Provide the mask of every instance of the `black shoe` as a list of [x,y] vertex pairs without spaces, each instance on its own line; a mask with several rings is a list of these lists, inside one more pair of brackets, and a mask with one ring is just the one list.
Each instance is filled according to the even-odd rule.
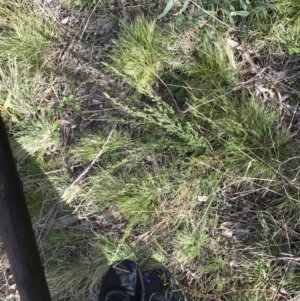
[[144,292],[142,278],[141,273],[136,263],[129,260],[125,260],[112,265],[104,276],[102,281],[101,288],[98,301],[142,301]]
[[145,278],[145,301],[185,301],[186,299],[183,292],[179,285],[172,275],[169,271],[160,270],[156,270],[148,273]]

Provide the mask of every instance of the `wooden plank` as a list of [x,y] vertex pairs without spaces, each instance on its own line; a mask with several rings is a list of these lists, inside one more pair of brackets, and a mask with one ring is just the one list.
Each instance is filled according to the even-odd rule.
[[22,301],[50,301],[51,299],[45,276],[41,262],[31,222],[22,187],[22,183],[19,178],[15,162],[10,147],[4,123],[0,116],[0,233],[3,239],[4,244],[11,266],[13,275]]

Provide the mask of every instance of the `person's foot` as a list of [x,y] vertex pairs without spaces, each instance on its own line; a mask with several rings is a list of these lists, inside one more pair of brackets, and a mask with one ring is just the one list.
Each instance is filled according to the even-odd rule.
[[101,288],[98,301],[139,301],[144,300],[143,296],[144,292],[143,287],[143,283],[141,273],[136,263],[132,261],[128,260],[124,260],[111,266],[107,272],[104,276],[102,281]]
[[186,299],[184,296],[183,290],[180,287],[177,282],[169,271],[160,270],[156,270],[148,273],[145,278],[145,301],[185,301]]

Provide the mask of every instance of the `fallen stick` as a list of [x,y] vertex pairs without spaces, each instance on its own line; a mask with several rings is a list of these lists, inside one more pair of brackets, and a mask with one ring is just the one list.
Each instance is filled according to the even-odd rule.
[[115,130],[116,126],[116,124],[114,124],[106,140],[101,149],[97,154],[93,160],[80,174],[72,183],[72,184],[68,186],[68,187],[61,196],[61,199],[63,199],[76,183],[80,181],[80,179],[84,177],[84,175],[88,173],[88,172],[97,161],[98,163],[98,161],[100,157],[103,153],[105,149],[106,146],[110,140],[112,135]]
[[[37,228],[42,223],[46,224],[49,219],[54,215],[54,220],[56,215],[58,207],[60,203],[65,197],[67,194],[72,188],[77,183],[86,175],[96,162],[98,162],[105,149],[106,146],[109,142],[115,130],[116,126],[116,124],[114,124],[105,142],[102,147],[93,160],[79,175],[66,189],[62,195],[58,198],[56,202],[48,211],[44,216],[33,226]],[[42,228],[38,238],[38,242],[40,239],[44,228]]]

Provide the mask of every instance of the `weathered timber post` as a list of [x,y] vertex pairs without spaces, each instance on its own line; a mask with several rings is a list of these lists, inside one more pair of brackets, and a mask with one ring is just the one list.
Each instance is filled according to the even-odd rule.
[[40,258],[31,222],[22,187],[22,182],[20,181],[16,166],[9,143],[4,123],[0,116],[0,233],[11,265],[13,276],[15,281],[22,301],[51,301],[50,295]]

